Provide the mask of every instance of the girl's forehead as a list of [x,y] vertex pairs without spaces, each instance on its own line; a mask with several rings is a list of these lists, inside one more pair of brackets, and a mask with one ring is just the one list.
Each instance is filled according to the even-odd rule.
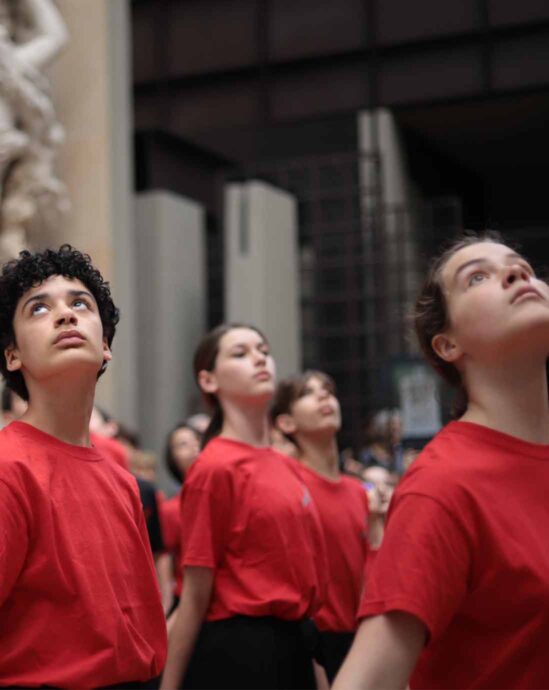
[[241,327],[232,329],[223,335],[219,342],[220,349],[226,349],[238,345],[256,345],[264,342],[264,338],[257,332],[251,328]]
[[453,278],[464,264],[475,261],[483,261],[500,262],[507,261],[516,254],[511,248],[503,244],[487,241],[475,243],[461,248],[450,257],[442,268],[441,272],[441,276],[445,286],[449,287]]

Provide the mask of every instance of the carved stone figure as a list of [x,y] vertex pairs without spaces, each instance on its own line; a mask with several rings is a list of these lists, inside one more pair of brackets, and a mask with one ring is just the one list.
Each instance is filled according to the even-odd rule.
[[52,0],[0,0],[0,259],[11,258],[24,248],[28,230],[35,225],[49,226],[69,206],[65,186],[55,176],[53,166],[57,150],[64,137],[64,132],[55,115],[49,92],[49,85],[43,71],[67,42],[67,31],[62,18]]

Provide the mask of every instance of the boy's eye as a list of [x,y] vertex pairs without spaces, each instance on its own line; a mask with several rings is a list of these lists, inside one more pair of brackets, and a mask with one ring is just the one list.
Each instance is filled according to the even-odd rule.
[[48,307],[42,303],[36,303],[32,305],[31,309],[31,313],[32,315],[40,313]]
[[87,301],[83,299],[79,298],[80,299],[76,299],[73,303],[73,306],[77,308],[89,308],[89,305]]

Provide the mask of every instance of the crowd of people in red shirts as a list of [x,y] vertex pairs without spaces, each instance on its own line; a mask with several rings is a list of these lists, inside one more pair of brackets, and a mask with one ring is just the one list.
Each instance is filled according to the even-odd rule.
[[[2,403],[6,425],[0,434],[0,688],[339,688],[545,688],[549,677],[541,645],[549,631],[549,609],[544,604],[549,588],[549,509],[544,498],[549,480],[549,403],[546,366],[549,353],[549,288],[525,259],[494,233],[461,237],[435,260],[416,304],[416,333],[427,360],[459,394],[456,416],[415,458],[406,457],[399,445],[395,411],[383,411],[372,424],[392,430],[389,438],[372,431],[370,446],[355,459],[337,448],[341,411],[334,382],[326,372],[309,370],[276,383],[276,365],[265,334],[249,324],[223,324],[204,335],[195,352],[194,373],[209,413],[183,421],[167,433],[165,463],[180,488],[170,499],[158,495],[151,456],[139,449],[138,438],[94,405],[95,384],[108,365],[119,315],[107,285],[88,257],[69,246],[33,254],[26,252],[4,266],[0,278],[0,371],[6,382]],[[393,495],[397,475],[404,476]]]

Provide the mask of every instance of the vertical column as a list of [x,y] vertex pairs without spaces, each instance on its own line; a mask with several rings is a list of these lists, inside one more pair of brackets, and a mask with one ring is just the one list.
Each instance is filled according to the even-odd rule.
[[297,242],[297,212],[295,198],[288,193],[258,181],[250,181],[243,184],[231,184],[226,187],[225,198],[225,320],[248,323],[261,329],[269,339],[277,364],[279,377],[294,373],[301,368],[301,321],[299,305],[299,292]]
[[120,307],[122,316],[114,343],[114,359],[98,388],[98,401],[129,425],[137,423],[137,388],[136,363],[137,351],[135,317],[135,277],[134,270],[132,145],[129,0],[56,0],[68,27],[69,42],[63,54],[52,67],[51,76],[54,103],[66,133],[66,140],[60,151],[59,174],[68,186],[72,209],[56,230],[49,235],[33,239],[36,246],[53,246],[68,242],[90,254],[103,273],[111,282],[116,303]]
[[[204,332],[206,320],[204,209],[195,202],[168,192],[158,191],[138,195],[136,206],[137,291],[136,295],[138,340],[139,426],[144,445],[157,451],[162,450],[166,431],[194,410],[192,406],[198,397],[192,370],[192,359],[195,348]],[[166,479],[164,467],[159,467],[161,481]]]
[[[376,236],[372,238],[365,237],[365,246],[371,250],[370,256],[372,275],[377,274],[383,282],[383,286],[376,285],[385,301],[382,317],[387,321],[384,355],[401,354],[406,342],[404,319],[414,299],[419,280],[418,271],[416,212],[417,193],[409,176],[405,149],[395,118],[389,110],[382,108],[374,111],[366,111],[359,114],[358,119],[359,151],[365,153],[371,152],[379,154],[380,162],[379,199],[374,199],[367,196],[363,199],[362,212],[364,216],[370,216],[370,225],[374,230]],[[370,187],[373,183],[374,170],[371,163],[365,162],[359,167],[362,187]],[[381,270],[377,271],[373,261],[380,261]],[[376,287],[369,284],[370,291]]]

